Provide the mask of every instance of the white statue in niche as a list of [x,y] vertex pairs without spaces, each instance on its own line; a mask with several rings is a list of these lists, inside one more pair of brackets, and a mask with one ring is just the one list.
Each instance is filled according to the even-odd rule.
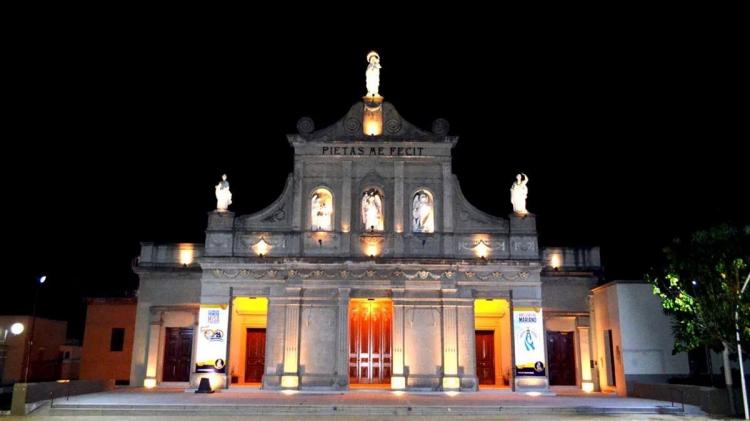
[[413,232],[418,233],[434,233],[434,218],[432,197],[425,191],[420,191],[415,194],[413,201],[412,211],[413,223]]
[[322,189],[317,189],[313,195],[311,204],[312,222],[312,230],[317,231],[331,231],[333,226],[332,219],[332,197],[329,191]]
[[375,189],[371,189],[364,193],[361,204],[361,217],[366,231],[384,231],[384,223],[382,201],[380,193]]
[[378,89],[379,91],[379,76],[381,68],[379,55],[374,50],[367,55],[368,66],[366,72],[366,80],[367,96],[370,97],[370,96],[375,97],[379,96]]
[[221,212],[225,212],[232,203],[232,196],[226,174],[222,174],[222,180],[215,187],[215,193],[217,201],[217,211]]
[[528,214],[528,210],[526,208],[526,201],[528,194],[528,190],[527,185],[530,179],[523,173],[521,173],[516,175],[516,181],[512,185],[510,190],[511,196],[511,202],[513,206],[513,211],[518,215],[524,215]]

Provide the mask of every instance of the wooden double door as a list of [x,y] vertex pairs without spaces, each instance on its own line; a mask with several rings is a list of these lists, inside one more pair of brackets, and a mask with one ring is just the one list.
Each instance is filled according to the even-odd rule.
[[350,384],[381,384],[390,382],[392,363],[392,303],[388,300],[351,300],[349,308],[349,370]]
[[260,383],[262,379],[265,362],[266,328],[246,328],[245,380],[244,378],[245,383]]
[[167,327],[165,334],[165,344],[163,364],[162,381],[167,382],[185,382],[189,381],[191,368],[191,362],[193,339],[193,328],[171,328]]
[[574,336],[574,332],[561,332],[547,331],[549,379],[550,385],[576,385],[575,359]]
[[494,330],[477,330],[475,333],[475,345],[476,353],[477,375],[480,385],[496,385],[495,377]]

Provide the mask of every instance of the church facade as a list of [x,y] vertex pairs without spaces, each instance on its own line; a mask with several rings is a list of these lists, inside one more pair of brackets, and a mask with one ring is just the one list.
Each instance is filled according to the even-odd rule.
[[401,117],[394,106],[377,95],[368,95],[335,124],[317,131],[309,117],[299,120],[298,133],[287,136],[294,149],[294,167],[279,198],[259,213],[238,216],[230,210],[231,196],[226,179],[217,186],[218,209],[208,214],[205,244],[143,244],[136,270],[140,279],[131,372],[131,385],[198,384],[201,378],[209,378],[212,388],[248,386],[270,389],[309,389],[342,390],[365,387],[411,390],[471,391],[486,387],[509,388],[519,391],[547,391],[550,383],[582,386],[591,381],[587,295],[598,279],[599,262],[598,249],[539,248],[535,216],[519,208],[506,217],[494,217],[472,206],[463,195],[451,167],[451,152],[459,138],[449,135],[447,121],[436,119],[430,131],[417,128]]

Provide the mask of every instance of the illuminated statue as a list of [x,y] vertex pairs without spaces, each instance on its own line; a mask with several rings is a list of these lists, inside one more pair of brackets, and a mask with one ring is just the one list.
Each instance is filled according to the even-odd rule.
[[312,198],[311,208],[312,216],[312,229],[316,231],[328,231],[332,230],[332,202],[330,193],[324,189],[319,189],[314,194]]
[[528,193],[527,185],[529,181],[529,177],[522,173],[516,175],[516,182],[513,183],[510,190],[511,194],[511,202],[513,206],[513,211],[518,215],[522,216],[528,214],[528,210],[526,208],[526,201]]
[[227,175],[223,173],[222,180],[215,187],[215,193],[217,201],[217,211],[221,212],[225,212],[232,203],[232,196],[227,179]]
[[366,231],[384,231],[384,224],[382,206],[382,201],[379,191],[372,189],[364,193],[361,204],[361,215]]
[[413,198],[412,214],[413,220],[413,232],[422,233],[430,233],[434,232],[434,219],[432,199],[426,191],[419,191]]
[[366,80],[367,96],[370,97],[370,96],[375,97],[379,96],[378,90],[379,88],[379,76],[381,67],[379,55],[373,51],[367,54],[368,66],[366,72]]

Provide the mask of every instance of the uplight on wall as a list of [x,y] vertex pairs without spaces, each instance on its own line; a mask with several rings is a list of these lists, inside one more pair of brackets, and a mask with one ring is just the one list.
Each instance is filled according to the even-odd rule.
[[262,236],[260,240],[251,247],[254,253],[260,257],[266,256],[268,254],[272,247]]
[[380,248],[378,243],[374,242],[368,242],[365,247],[365,254],[370,257],[375,257],[379,256],[380,252]]
[[592,393],[594,390],[594,386],[593,382],[588,381],[584,381],[583,383],[582,381],[582,390],[587,393]]
[[178,255],[180,265],[188,266],[192,264],[194,259],[194,248],[193,244],[184,243],[179,245],[178,250]]
[[365,105],[364,113],[363,118],[363,130],[365,135],[372,136],[377,136],[382,134],[383,124],[382,107],[378,104],[377,106],[373,106]]
[[491,249],[485,241],[484,239],[480,239],[473,248],[474,253],[476,257],[483,259],[487,259],[490,255]]
[[560,254],[558,253],[554,253],[550,255],[550,265],[554,270],[558,270],[562,265],[562,258]]
[[154,378],[146,378],[144,381],[144,387],[148,389],[152,389],[152,388],[156,387],[156,379]]

